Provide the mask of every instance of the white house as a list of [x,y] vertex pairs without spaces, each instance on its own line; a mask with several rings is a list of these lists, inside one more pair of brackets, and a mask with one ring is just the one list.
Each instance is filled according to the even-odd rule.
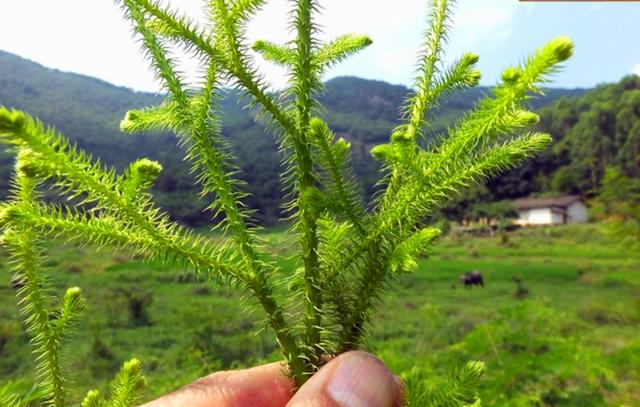
[[518,212],[518,219],[514,222],[522,226],[543,225],[555,225],[573,223],[583,223],[588,221],[587,207],[581,197],[577,196],[565,196],[553,198],[524,198],[513,201],[513,205]]

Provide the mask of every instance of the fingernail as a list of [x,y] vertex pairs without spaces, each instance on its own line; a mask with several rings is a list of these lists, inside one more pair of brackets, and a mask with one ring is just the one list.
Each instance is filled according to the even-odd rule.
[[340,362],[330,380],[327,389],[329,395],[340,407],[391,407],[393,402],[395,389],[393,377],[380,361],[366,354],[356,354]]

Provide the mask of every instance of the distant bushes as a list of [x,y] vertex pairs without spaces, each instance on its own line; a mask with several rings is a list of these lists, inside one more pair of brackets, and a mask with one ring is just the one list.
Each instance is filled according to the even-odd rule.
[[116,290],[116,293],[124,299],[128,313],[130,322],[133,326],[137,327],[149,325],[152,322],[149,314],[149,307],[153,302],[153,291],[144,288],[140,286],[131,286],[133,287],[120,288]]
[[[518,305],[498,310],[497,317],[490,322],[477,327],[460,342],[451,348],[457,360],[463,360],[471,355],[482,358],[489,365],[488,376],[491,388],[483,390],[494,395],[495,399],[483,398],[490,405],[529,406],[597,406],[610,405],[604,399],[617,384],[615,375],[605,370],[606,358],[592,345],[580,340],[580,331],[585,328],[570,316],[554,309],[538,301],[523,301]],[[565,335],[560,337],[557,333],[565,331]],[[495,370],[490,367],[498,365]]]
[[636,300],[634,303],[624,303],[610,304],[590,301],[586,303],[579,309],[578,314],[581,318],[587,321],[602,325],[608,324],[627,325],[633,325],[640,324],[640,300]]
[[4,356],[6,347],[9,342],[18,336],[21,330],[16,322],[11,320],[0,320],[0,357]]

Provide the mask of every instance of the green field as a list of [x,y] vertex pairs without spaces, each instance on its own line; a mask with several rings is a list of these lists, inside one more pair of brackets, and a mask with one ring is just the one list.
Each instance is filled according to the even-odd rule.
[[[607,238],[596,224],[566,227],[530,229],[492,238],[450,237],[442,239],[416,274],[403,276],[386,297],[373,323],[366,347],[384,360],[394,372],[401,373],[417,365],[431,378],[443,377],[470,360],[483,360],[489,368],[480,390],[485,406],[640,406],[640,257]],[[270,331],[261,330],[260,311],[244,312],[253,305],[233,292],[208,283],[198,282],[194,275],[154,263],[144,263],[125,254],[98,253],[86,248],[63,248],[51,245],[47,261],[55,289],[76,285],[82,287],[90,307],[66,351],[76,390],[103,387],[124,360],[135,356],[142,360],[151,386],[146,398],[155,397],[212,371],[246,366],[279,359]],[[5,269],[0,294],[0,384],[9,381],[11,386],[29,392],[34,364],[15,303],[15,291],[8,286],[11,274]],[[486,288],[463,289],[458,280],[460,273],[474,269],[483,271]],[[270,245],[282,253],[292,252],[284,234],[273,232],[263,235]],[[523,280],[519,297],[514,277]],[[6,269],[6,255],[0,254],[1,268]],[[292,260],[281,266],[289,271],[296,261]],[[79,399],[84,395],[77,391],[72,398]]]

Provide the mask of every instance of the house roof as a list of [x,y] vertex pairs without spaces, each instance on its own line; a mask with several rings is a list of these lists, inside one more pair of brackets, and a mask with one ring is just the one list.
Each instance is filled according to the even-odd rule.
[[579,196],[572,195],[570,196],[565,196],[549,198],[525,198],[517,199],[513,201],[513,205],[517,210],[534,209],[544,208],[551,207],[555,207],[566,208],[576,202],[581,202],[582,198]]

